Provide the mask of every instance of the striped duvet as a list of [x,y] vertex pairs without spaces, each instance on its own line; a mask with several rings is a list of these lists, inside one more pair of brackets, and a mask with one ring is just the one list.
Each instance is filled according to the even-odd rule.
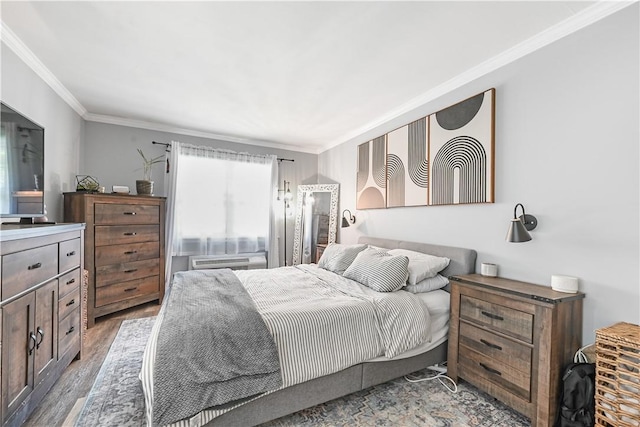
[[[356,282],[317,267],[312,264],[265,270],[234,271],[255,303],[275,341],[279,353],[284,387],[300,383],[339,371],[356,364],[381,356],[391,358],[431,339],[430,316],[426,307],[415,295],[405,292],[379,293]],[[143,357],[143,364],[140,376],[145,397],[147,424],[151,425],[153,406],[153,371],[157,334],[166,309],[163,305],[153,329]],[[200,426],[234,407],[227,407],[221,410],[207,409],[188,419],[177,422],[173,426]]]

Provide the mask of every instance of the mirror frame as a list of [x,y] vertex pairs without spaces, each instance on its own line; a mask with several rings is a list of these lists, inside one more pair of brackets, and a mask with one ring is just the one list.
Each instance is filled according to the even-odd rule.
[[301,237],[302,203],[304,194],[310,192],[328,192],[331,194],[330,199],[329,222],[328,244],[335,243],[337,232],[337,221],[339,184],[313,184],[309,185],[298,185],[296,207],[296,214],[292,261],[293,266],[301,263]]

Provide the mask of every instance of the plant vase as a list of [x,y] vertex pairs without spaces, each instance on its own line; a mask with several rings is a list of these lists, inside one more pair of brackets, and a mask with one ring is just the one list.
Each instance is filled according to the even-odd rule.
[[148,180],[136,180],[136,190],[138,195],[153,195],[153,189],[154,181]]

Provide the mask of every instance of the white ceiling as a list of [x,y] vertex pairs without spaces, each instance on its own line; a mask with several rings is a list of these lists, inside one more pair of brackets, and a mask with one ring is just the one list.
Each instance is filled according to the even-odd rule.
[[31,65],[86,120],[135,126],[317,153],[356,136],[490,70],[533,51],[610,13],[611,3],[565,1],[407,2],[14,2],[1,1],[2,40]]

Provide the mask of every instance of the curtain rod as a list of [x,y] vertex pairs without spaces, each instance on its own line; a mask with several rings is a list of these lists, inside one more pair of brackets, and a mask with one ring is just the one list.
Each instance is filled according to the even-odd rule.
[[[166,147],[167,147],[167,151],[169,151],[168,149],[170,148],[170,144],[166,143],[156,142],[157,141],[152,141],[152,144],[163,145]],[[293,159],[282,158],[278,158],[276,159],[280,162],[284,161],[295,162],[295,160]]]

